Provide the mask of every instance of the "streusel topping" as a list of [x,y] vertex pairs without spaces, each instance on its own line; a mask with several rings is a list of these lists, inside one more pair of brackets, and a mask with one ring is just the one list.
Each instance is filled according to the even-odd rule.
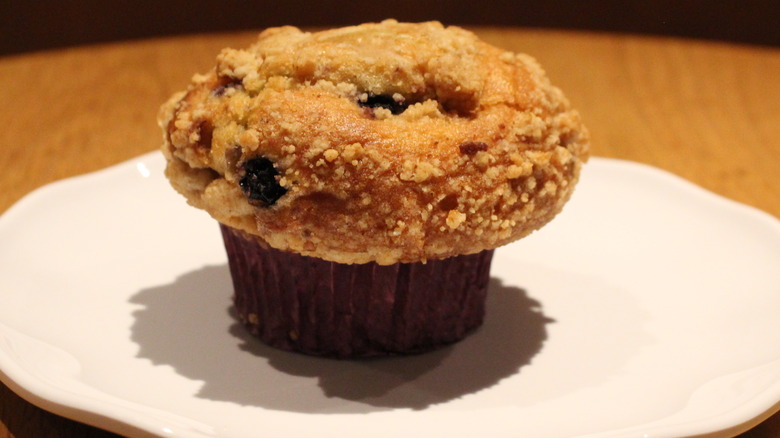
[[260,33],[258,41],[245,50],[225,49],[218,55],[215,68],[204,75],[196,75],[187,90],[174,96],[161,110],[159,120],[164,133],[163,151],[168,161],[166,174],[174,187],[193,205],[205,210],[219,221],[276,248],[342,263],[380,263],[414,262],[488,250],[523,237],[553,219],[570,196],[589,148],[588,133],[560,90],[551,85],[535,59],[488,45],[466,30],[434,22],[415,24],[387,21],[308,34],[293,27],[272,28]]

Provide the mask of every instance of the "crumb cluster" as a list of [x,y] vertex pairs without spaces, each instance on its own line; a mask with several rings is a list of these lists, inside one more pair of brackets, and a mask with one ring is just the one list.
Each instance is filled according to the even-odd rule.
[[[433,22],[413,24],[390,21],[311,33],[289,26],[262,31],[256,43],[244,50],[225,49],[218,55],[215,68],[204,75],[196,75],[187,90],[172,97],[161,109],[159,120],[164,132],[163,150],[168,162],[166,174],[175,188],[194,206],[204,209],[218,221],[247,233],[268,246],[341,263],[378,263],[417,262],[492,249],[522,237],[548,222],[559,212],[571,194],[589,148],[588,133],[562,93],[550,84],[540,66],[530,56],[508,52],[484,43],[467,31]],[[272,164],[274,171],[254,179],[262,186],[247,190],[247,169],[262,159]],[[257,196],[252,189],[280,195],[271,197]]]

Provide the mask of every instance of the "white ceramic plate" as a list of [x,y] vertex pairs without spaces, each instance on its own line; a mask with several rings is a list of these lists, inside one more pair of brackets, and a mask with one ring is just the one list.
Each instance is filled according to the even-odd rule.
[[597,158],[590,162],[572,201],[555,221],[530,237],[496,252],[485,327],[458,345],[422,356],[354,362],[311,358],[270,349],[246,336],[229,314],[231,286],[217,225],[203,213],[187,206],[162,177],[163,161],[154,153],[97,173],[60,182],[32,193],[0,217],[0,378],[23,396],[48,410],[121,433],[184,437],[389,437],[416,436],[439,437],[673,437],[701,434],[730,437],[777,409],[780,393],[780,222],[768,215],[713,195],[659,170],[632,163]]

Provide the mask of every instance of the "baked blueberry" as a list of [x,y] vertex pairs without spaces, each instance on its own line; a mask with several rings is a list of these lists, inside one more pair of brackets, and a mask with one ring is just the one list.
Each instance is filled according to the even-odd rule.
[[359,100],[358,103],[361,107],[370,108],[383,108],[389,110],[392,114],[397,115],[403,113],[409,105],[403,100],[398,101],[392,96],[377,94],[369,94],[365,101]]
[[263,207],[268,207],[272,205],[282,196],[288,191],[278,183],[277,178],[278,172],[274,166],[273,162],[264,157],[258,157],[248,160],[244,165],[244,176],[240,179],[239,184],[245,195],[253,205]]

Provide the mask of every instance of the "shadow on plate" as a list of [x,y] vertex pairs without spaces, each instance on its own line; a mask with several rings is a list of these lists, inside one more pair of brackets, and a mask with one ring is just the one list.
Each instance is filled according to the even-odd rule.
[[489,286],[486,320],[480,329],[459,343],[422,355],[350,361],[311,357],[270,348],[247,333],[231,315],[230,294],[232,286],[227,265],[205,267],[179,277],[173,283],[140,291],[131,301],[145,307],[135,312],[131,338],[140,346],[138,357],[150,359],[154,364],[171,366],[182,376],[204,382],[197,397],[271,409],[299,412],[340,413],[380,411],[397,408],[423,409],[483,390],[516,373],[538,353],[547,337],[546,325],[552,321],[544,315],[538,302],[528,297],[524,290],[506,285],[493,277]]

